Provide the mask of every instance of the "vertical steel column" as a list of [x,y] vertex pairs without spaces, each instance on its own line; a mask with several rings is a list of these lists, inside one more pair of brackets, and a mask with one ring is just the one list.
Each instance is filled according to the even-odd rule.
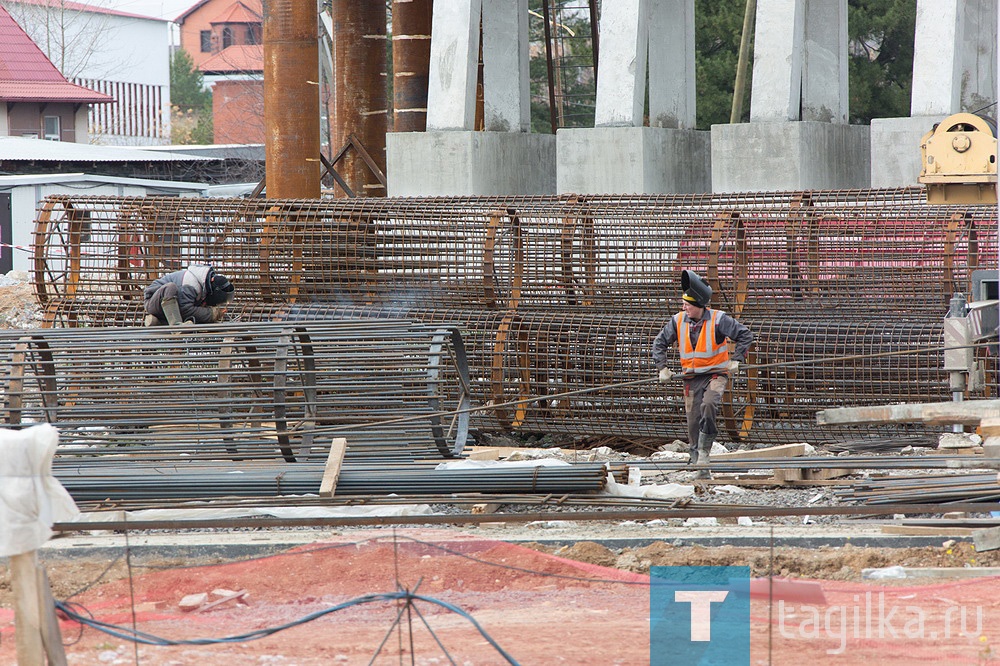
[[433,0],[393,0],[392,10],[393,106],[392,132],[420,132],[426,130],[427,90],[429,71]]
[[292,0],[265,0],[263,4],[265,153],[266,159],[266,198],[320,198],[320,146],[318,21],[317,8],[315,2],[296,2]]
[[[381,171],[385,173],[385,136],[388,118],[386,91],[386,10],[384,2],[358,2],[354,0],[332,0],[332,12],[334,31],[336,116],[332,140],[334,146],[339,148],[347,143],[352,135],[363,145]],[[347,150],[337,169],[357,196],[386,196],[384,188],[356,150]]]

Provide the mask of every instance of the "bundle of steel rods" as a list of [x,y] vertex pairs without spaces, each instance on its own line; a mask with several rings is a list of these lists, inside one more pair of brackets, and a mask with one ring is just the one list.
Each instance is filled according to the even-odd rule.
[[[52,472],[77,502],[210,499],[229,497],[263,497],[315,495],[319,492],[325,468],[319,463],[299,462],[294,464],[258,461],[241,463],[237,466],[199,461],[180,461],[170,464],[134,461],[124,466],[102,465],[98,467],[81,465],[73,459],[57,458]],[[472,469],[436,469],[418,463],[405,465],[349,466],[341,472],[336,488],[337,497],[343,497],[394,493],[407,496],[455,493],[494,493],[511,494],[584,493],[600,491],[605,486],[608,472],[602,463],[580,463],[563,466],[515,467]]]
[[854,481],[849,488],[840,489],[835,492],[841,499],[861,501],[866,504],[901,504],[905,503],[920,504],[958,502],[1000,502],[1000,486],[995,472],[986,473],[948,474],[912,476],[895,476]]

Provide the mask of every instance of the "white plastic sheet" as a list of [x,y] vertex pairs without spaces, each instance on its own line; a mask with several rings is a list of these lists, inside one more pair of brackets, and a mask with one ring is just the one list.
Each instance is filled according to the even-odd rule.
[[51,527],[54,522],[69,522],[77,516],[79,511],[70,495],[52,474],[52,462],[59,440],[58,431],[48,423],[21,430],[0,430],[0,556],[18,555],[39,549],[53,534]]

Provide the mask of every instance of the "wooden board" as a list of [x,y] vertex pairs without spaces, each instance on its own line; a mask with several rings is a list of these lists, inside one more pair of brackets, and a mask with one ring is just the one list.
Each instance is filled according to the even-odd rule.
[[347,442],[346,438],[336,438],[332,440],[330,453],[327,460],[319,491],[320,497],[330,497],[334,496],[336,487],[346,450]]

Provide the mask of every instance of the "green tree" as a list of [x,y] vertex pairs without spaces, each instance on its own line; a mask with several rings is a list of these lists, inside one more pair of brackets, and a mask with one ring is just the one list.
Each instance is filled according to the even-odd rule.
[[[698,129],[709,130],[712,124],[729,123],[730,119],[745,5],[745,0],[695,0],[695,19],[697,115]],[[751,79],[750,70],[752,64],[748,63],[745,93],[742,109],[742,121],[749,120]]]
[[849,50],[850,122],[857,124],[868,124],[872,118],[908,116],[910,108],[916,5],[913,0],[849,0]]
[[196,67],[190,55],[182,49],[178,49],[173,56],[170,64],[172,141],[177,144],[210,144],[213,140],[212,111],[212,93],[204,87],[204,77]]

